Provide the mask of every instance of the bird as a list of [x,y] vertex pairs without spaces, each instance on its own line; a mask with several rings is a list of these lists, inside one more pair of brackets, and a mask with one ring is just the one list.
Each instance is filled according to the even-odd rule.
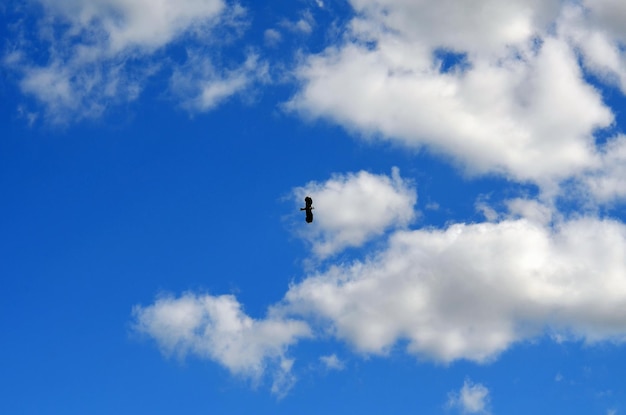
[[305,206],[304,208],[300,208],[301,211],[306,211],[306,222],[310,224],[313,220],[313,215],[312,211],[314,208],[312,205],[312,198],[308,196],[306,196],[304,200],[305,200]]

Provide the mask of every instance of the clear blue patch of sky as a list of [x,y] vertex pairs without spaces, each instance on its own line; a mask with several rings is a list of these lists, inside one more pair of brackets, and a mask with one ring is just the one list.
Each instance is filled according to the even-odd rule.
[[470,67],[470,62],[468,60],[467,53],[462,52],[458,52],[451,50],[445,49],[436,49],[433,53],[434,60],[439,63],[439,69],[440,73],[457,72],[462,72],[466,69]]

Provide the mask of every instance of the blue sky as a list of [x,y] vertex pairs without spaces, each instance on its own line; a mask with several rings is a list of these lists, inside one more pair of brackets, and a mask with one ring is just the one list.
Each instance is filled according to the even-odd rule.
[[[1,414],[270,413],[524,414],[528,413],[615,414],[625,413],[626,254],[626,138],[623,134],[626,82],[626,5],[617,0],[585,1],[418,1],[385,0],[250,2],[214,0],[34,0],[0,5],[2,40],[0,95],[0,230],[0,322],[3,332],[0,360]],[[300,209],[305,195],[313,196],[315,221],[307,225]]]

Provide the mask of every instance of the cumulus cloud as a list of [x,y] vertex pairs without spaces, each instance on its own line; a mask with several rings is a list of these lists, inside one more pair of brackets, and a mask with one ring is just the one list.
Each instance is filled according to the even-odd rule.
[[[518,181],[535,183],[548,188],[560,181],[597,166],[598,160],[593,135],[597,129],[609,126],[613,120],[613,113],[604,103],[599,92],[584,79],[575,49],[565,36],[556,35],[550,27],[559,23],[561,2],[518,1],[505,3],[487,0],[470,4],[453,0],[438,2],[408,2],[392,0],[353,0],[352,4],[359,13],[352,21],[343,43],[306,58],[296,72],[302,88],[288,103],[288,108],[308,117],[329,119],[361,135],[396,141],[410,147],[423,147],[452,158],[470,174],[499,173]],[[453,53],[463,57],[464,64],[445,68],[441,57]]]
[[347,247],[360,246],[372,237],[381,235],[388,228],[406,226],[416,216],[413,208],[417,198],[416,193],[410,182],[401,178],[398,168],[393,168],[391,177],[384,175],[377,175],[362,171],[355,174],[335,175],[324,183],[311,182],[294,190],[294,196],[299,204],[307,195],[313,198],[315,219],[312,225],[307,227],[303,236],[312,244],[313,250],[318,256],[324,258],[334,254]]
[[623,2],[616,0],[591,1],[573,2],[565,6],[559,26],[559,33],[570,41],[581,52],[586,68],[609,84],[614,85],[621,88],[622,92],[626,92],[626,53],[623,47],[626,42],[626,31],[622,23],[626,17],[626,6]]
[[240,375],[259,381],[264,374],[269,371],[273,378],[272,391],[281,397],[295,382],[295,376],[290,372],[294,361],[286,356],[286,349],[300,338],[309,337],[311,333],[307,324],[301,321],[290,319],[270,318],[255,320],[244,313],[241,306],[233,296],[227,295],[218,296],[186,294],[178,298],[166,297],[157,299],[154,304],[147,306],[135,306],[133,310],[136,331],[148,335],[154,339],[166,355],[176,354],[182,356],[192,354],[215,361],[228,369],[233,374]]
[[582,338],[589,342],[608,340],[623,341],[626,337],[626,258],[626,226],[616,221],[582,218],[549,227],[522,218],[494,223],[456,224],[444,229],[426,229],[395,232],[391,237],[387,249],[371,258],[346,265],[335,265],[323,272],[317,273],[290,287],[279,309],[286,314],[321,321],[325,329],[363,353],[385,354],[402,339],[407,341],[407,351],[419,357],[448,362],[458,359],[468,359],[480,362],[489,361],[516,342],[539,336],[547,329],[566,338]]
[[[20,86],[23,92],[36,98],[44,108],[47,119],[58,124],[77,119],[99,117],[109,106],[132,101],[138,97],[150,77],[174,64],[174,72],[178,72],[174,63],[159,55],[164,47],[186,36],[204,44],[211,43],[213,28],[226,26],[233,27],[238,26],[246,11],[236,4],[230,5],[221,0],[160,0],[156,1],[136,0],[125,1],[119,0],[65,0],[59,1],[39,0],[43,11],[36,30],[26,26],[22,27],[21,41],[12,47],[3,63],[21,75]],[[212,109],[214,103],[248,85],[249,78],[241,74],[250,72],[246,62],[241,69],[210,78],[205,76],[194,79],[187,75],[187,81],[196,83],[192,89],[203,90],[198,104],[188,106],[198,110]],[[43,59],[33,51],[34,45],[48,50]],[[195,98],[183,97],[184,102]],[[192,56],[185,66],[194,61]]]
[[447,403],[447,407],[459,409],[462,414],[488,414],[489,398],[489,390],[483,384],[473,384],[470,380],[466,380],[459,392],[453,392],[449,394],[449,398]]
[[542,30],[557,16],[561,2],[557,0],[516,0],[503,3],[496,0],[479,0],[471,4],[457,0],[445,0],[434,3],[424,0],[413,1],[409,2],[396,0],[352,0],[351,3],[357,12],[371,22],[379,26],[398,31],[399,36],[421,40],[427,48],[442,47],[468,51],[473,54],[480,55],[489,54],[498,55],[507,47],[521,44]]
[[600,202],[609,202],[626,199],[626,182],[624,179],[626,176],[626,136],[620,134],[606,144],[600,154],[601,161],[600,165],[601,167],[583,175],[581,179],[596,200]]
[[544,226],[549,224],[553,219],[554,213],[553,208],[536,200],[521,198],[516,198],[505,201],[510,217],[521,217]]

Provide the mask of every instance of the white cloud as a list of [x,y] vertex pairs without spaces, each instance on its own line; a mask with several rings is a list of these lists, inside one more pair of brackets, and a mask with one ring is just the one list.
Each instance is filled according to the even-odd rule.
[[296,376],[292,372],[292,368],[294,361],[293,359],[282,359],[279,366],[277,371],[275,372],[271,388],[271,392],[275,395],[280,399],[286,396],[286,395],[296,382]]
[[582,338],[589,342],[626,339],[626,300],[626,226],[618,222],[588,218],[581,218],[549,227],[526,219],[506,220],[497,223],[455,224],[444,230],[428,229],[395,232],[386,250],[373,257],[346,265],[334,265],[291,286],[277,312],[322,322],[322,330],[329,331],[363,353],[384,354],[403,338],[408,341],[407,351],[417,356],[448,362],[459,359],[468,359],[481,362],[491,360],[514,343],[540,335],[547,329],[568,338]]
[[466,380],[459,392],[453,392],[449,394],[447,406],[451,408],[457,408],[464,414],[488,414],[489,398],[489,391],[483,384],[473,384],[470,380]]
[[266,46],[273,47],[277,46],[282,40],[282,36],[280,32],[274,29],[267,29],[264,33],[264,41]]
[[582,175],[582,180],[596,200],[600,202],[610,202],[626,198],[626,166],[626,136],[620,134],[611,140],[605,145],[600,154],[601,163],[599,168]]
[[311,34],[315,25],[315,21],[311,12],[307,10],[301,13],[301,16],[297,21],[283,20],[280,23],[281,26],[292,32],[307,35]]
[[427,48],[442,47],[457,50],[466,50],[473,54],[490,55],[499,55],[508,47],[522,44],[542,30],[557,16],[561,2],[557,0],[518,0],[503,2],[496,0],[480,0],[469,3],[457,0],[445,0],[434,3],[427,0],[408,1],[396,0],[352,0],[350,2],[358,13],[377,25],[396,31],[400,36],[421,41]]
[[310,330],[307,324],[301,321],[288,319],[270,318],[255,320],[248,316],[242,311],[241,306],[233,296],[227,295],[218,296],[186,294],[178,298],[168,297],[160,298],[150,306],[135,306],[133,310],[136,331],[147,334],[156,341],[165,354],[177,354],[181,356],[191,353],[203,358],[208,358],[224,366],[233,374],[245,376],[257,381],[269,370],[273,378],[272,392],[280,396],[294,384],[296,378],[290,373],[294,361],[285,356],[286,348],[301,338],[310,336]]
[[96,41],[101,43],[101,53],[114,55],[130,47],[153,49],[163,46],[190,29],[199,28],[213,22],[227,7],[223,0],[65,0],[38,0],[45,6],[48,13],[55,18],[61,18],[72,24],[68,34],[75,35],[86,32],[92,36],[96,36]]
[[[24,27],[22,37],[28,37],[31,43],[48,51],[46,61],[37,61],[28,42],[22,42],[5,58],[4,63],[21,75],[20,85],[23,92],[36,98],[44,107],[46,118],[54,123],[63,123],[78,119],[99,117],[109,106],[132,101],[138,97],[151,76],[174,64],[158,55],[163,47],[188,36],[205,45],[211,43],[212,29],[219,27],[236,27],[246,12],[238,4],[228,5],[223,0],[153,0],[64,0],[58,1],[40,0],[45,12],[39,23],[41,30],[32,33],[30,28]],[[189,89],[202,90],[201,98],[181,97],[184,103],[196,99],[197,105],[186,105],[195,110],[208,110],[229,95],[238,92],[251,83],[246,61],[241,68],[229,71],[216,71],[220,75],[213,78],[185,79],[198,83]],[[214,66],[206,59],[194,61]],[[187,69],[194,60],[190,59],[183,67]],[[203,69],[193,69],[192,73],[199,73]],[[174,66],[174,73],[180,71]]]
[[538,201],[530,199],[520,198],[515,198],[505,202],[509,212],[512,217],[521,217],[544,226],[549,224],[553,219],[554,214],[553,207],[545,205]]
[[337,354],[330,354],[332,355],[322,356],[320,357],[320,361],[324,364],[327,369],[332,370],[343,370],[345,366],[343,362],[335,355]]
[[[451,157],[472,174],[500,173],[521,182],[532,181],[549,189],[560,181],[597,166],[598,160],[593,135],[597,128],[608,126],[613,120],[612,112],[603,102],[599,92],[585,81],[575,51],[566,38],[554,35],[549,29],[550,24],[557,24],[560,2],[519,1],[513,2],[483,1],[469,5],[462,1],[422,2],[355,0],[351,3],[361,14],[353,19],[343,44],[331,47],[304,60],[297,72],[302,87],[287,106],[306,117],[326,118],[362,135],[396,141],[410,147],[427,146],[431,151]],[[448,71],[441,71],[440,49],[465,54],[467,64]]]
[[372,174],[364,171],[354,174],[336,175],[324,183],[310,182],[305,186],[294,190],[294,197],[300,205],[306,195],[312,196],[314,209],[314,223],[305,228],[303,235],[312,244],[314,252],[320,257],[324,258],[334,254],[346,247],[360,246],[372,237],[381,235],[386,229],[407,225],[414,217],[413,207],[417,198],[415,191],[406,180],[401,178],[398,169],[394,167],[391,177]]
[[184,107],[193,112],[198,111],[202,112],[210,110],[226,99],[245,90],[254,82],[267,76],[267,65],[259,60],[257,55],[250,54],[244,64],[237,68],[229,71],[221,71],[213,66],[210,59],[199,54],[190,51],[188,60],[185,65],[175,69],[170,81],[170,88],[173,94],[179,97]]
[[626,17],[626,5],[618,0],[594,0],[568,4],[565,8],[559,23],[559,32],[574,44],[582,54],[586,67],[597,75],[603,77],[606,82],[621,87],[622,91],[626,93],[626,53],[623,46],[626,42],[626,33],[623,22]]
[[499,217],[499,213],[488,203],[488,199],[479,198],[475,204],[475,209],[483,215],[487,221],[492,222],[496,222]]
[[23,76],[19,84],[24,93],[34,96],[44,106],[46,119],[54,123],[64,123],[72,119],[91,118],[98,118],[111,105],[134,101],[139,95],[147,78],[153,74],[158,68],[158,64],[149,64],[142,67],[126,68],[122,61],[93,62],[78,65],[74,62],[65,62],[61,59],[55,59],[47,66],[34,66],[22,61],[12,67],[19,71]]

